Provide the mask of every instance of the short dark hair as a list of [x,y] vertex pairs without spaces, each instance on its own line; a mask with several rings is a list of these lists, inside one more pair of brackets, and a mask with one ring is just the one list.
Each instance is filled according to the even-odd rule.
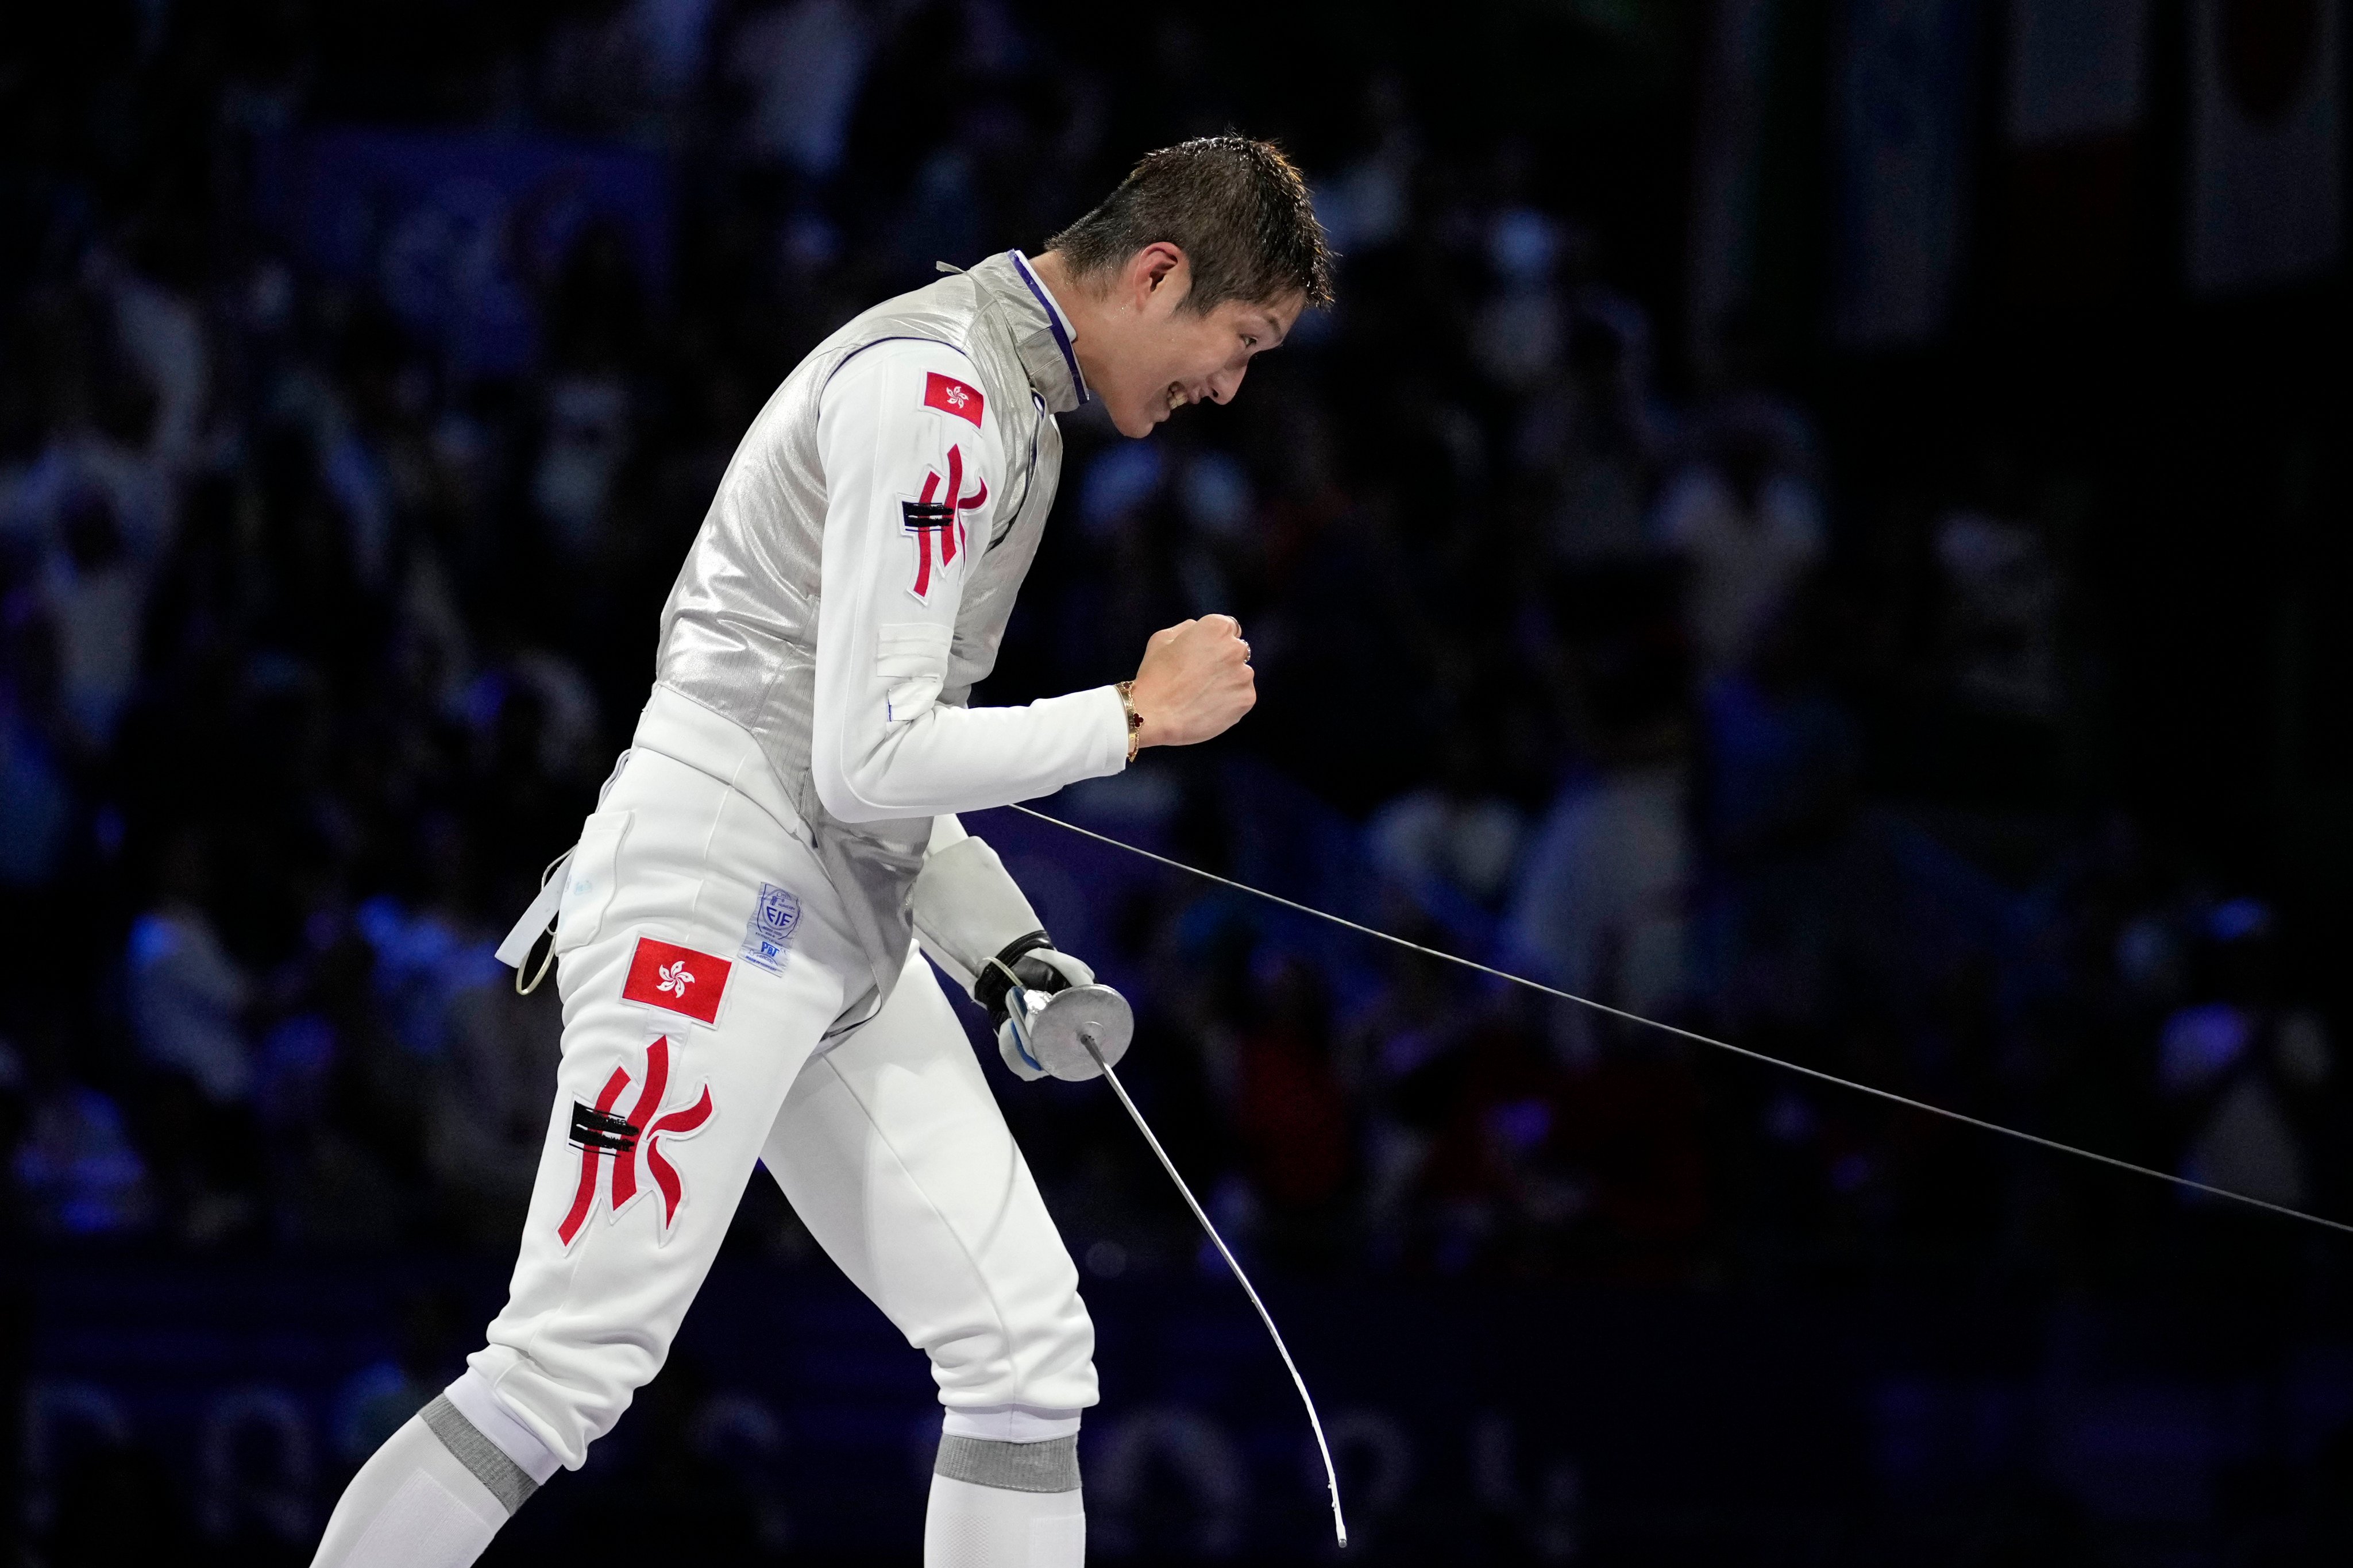
[[1115,268],[1147,245],[1164,241],[1180,247],[1190,264],[1191,282],[1185,308],[1203,313],[1229,300],[1268,304],[1296,291],[1316,307],[1332,300],[1332,258],[1303,175],[1275,144],[1230,132],[1186,142],[1147,153],[1113,192],[1092,211],[1047,241],[1082,277]]

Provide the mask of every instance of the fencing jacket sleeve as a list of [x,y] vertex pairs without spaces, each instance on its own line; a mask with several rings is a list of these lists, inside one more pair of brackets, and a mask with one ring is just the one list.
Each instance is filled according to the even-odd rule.
[[811,762],[816,790],[827,811],[847,823],[905,818],[993,806],[1049,794],[1079,780],[1119,772],[1125,763],[1124,710],[1109,686],[1019,706],[969,709],[942,703],[963,585],[988,543],[999,505],[1009,505],[990,405],[982,429],[965,410],[979,401],[970,361],[940,342],[904,339],[879,343],[845,363],[821,397],[818,433],[828,499],[823,537]]

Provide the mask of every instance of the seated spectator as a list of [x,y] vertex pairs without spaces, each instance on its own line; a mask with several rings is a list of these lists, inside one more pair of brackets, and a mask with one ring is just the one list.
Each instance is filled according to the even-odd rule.
[[452,1000],[461,988],[489,983],[492,976],[488,944],[469,938],[448,913],[434,907],[411,911],[388,894],[367,900],[355,912],[354,923],[375,954],[375,984],[395,1037],[413,1056],[427,1059],[438,1058],[447,1043]]
[[[1395,948],[1384,954],[1388,975],[1379,994],[1350,1026],[1348,1056],[1364,1110],[1365,1216],[1374,1257],[1382,1263],[1398,1261],[1408,1237],[1411,1201],[1431,1147],[1436,1123],[1430,1106],[1408,1089],[1424,1068],[1452,1051],[1477,1021],[1459,971],[1422,954]],[[1401,933],[1423,945],[1444,948],[1443,931],[1409,926]]]
[[1966,509],[1948,513],[1937,526],[1934,547],[1943,585],[1947,675],[1955,696],[1962,704],[1991,714],[2044,722],[2057,716],[2062,700],[2058,620],[2062,586],[2041,532],[2031,523]]
[[175,837],[163,858],[160,898],[132,924],[126,953],[129,1013],[138,1051],[145,1061],[161,1071],[186,1079],[216,1107],[249,1099],[255,1083],[252,1050],[245,1031],[245,1013],[252,999],[252,983],[224,947],[204,906],[209,870],[206,845],[193,833]]
[[337,1459],[347,1468],[356,1468],[400,1426],[439,1394],[462,1364],[464,1309],[441,1291],[417,1289],[406,1293],[399,1305],[398,1341],[395,1352],[367,1365],[348,1378],[336,1394],[329,1412],[328,1431]]
[[1523,394],[1557,374],[1567,315],[1557,287],[1556,268],[1564,239],[1560,224],[1544,214],[1528,207],[1510,207],[1497,213],[1491,221],[1487,239],[1488,260],[1498,287],[1474,319],[1469,342],[1480,368],[1500,385]]
[[1492,907],[1507,892],[1526,830],[1520,810],[1485,784],[1476,739],[1458,731],[1448,737],[1439,782],[1393,799],[1377,811],[1366,826],[1366,845],[1377,869],[1411,893],[1439,889],[1478,906]]
[[449,1000],[447,1047],[436,1065],[425,1153],[438,1195],[458,1233],[471,1244],[492,1249],[511,1247],[522,1221],[544,1143],[548,1104],[554,1083],[561,1034],[561,1006],[551,984],[521,997],[501,969],[497,979],[459,990]]
[[428,1107],[415,1058],[392,1037],[369,979],[372,957],[362,937],[324,910],[311,921],[311,942],[293,976],[295,1011],[269,1032],[263,1044],[257,1100],[260,1119],[269,1134],[272,1224],[280,1242],[303,1250],[361,1251],[392,1246],[424,1205],[424,1171],[418,1152]]
[[11,1051],[6,1059],[21,1072],[21,1082],[0,1087],[13,1102],[22,1096],[22,1139],[14,1142],[11,1169],[16,1191],[26,1205],[30,1229],[42,1237],[82,1238],[121,1237],[144,1228],[152,1216],[153,1198],[146,1165],[132,1141],[122,1110],[111,1098],[69,1077],[63,1067],[61,1042],[52,1038],[37,1040],[21,1061]]
[[2298,1114],[2332,1070],[2333,1058],[2325,1025],[2310,1010],[2280,1008],[2271,994],[2273,916],[2264,904],[2239,898],[2217,906],[2205,919],[2200,967],[2213,1000],[2179,1009],[2166,1021],[2158,1042],[2158,1080],[2164,1093],[2190,1112],[2194,1128],[2180,1161],[2181,1173],[2193,1180],[2289,1207],[2306,1207],[2311,1202],[2311,1171]]
[[1748,668],[1711,683],[1704,705],[1709,779],[1701,820],[1716,869],[1711,911],[1711,961],[1721,979],[1720,1001],[1737,1016],[1810,1026],[1834,1006],[1838,983],[1832,969],[1839,931],[1854,901],[1841,883],[1837,856],[1850,841],[1862,745],[1853,720],[1810,670],[1800,614],[1777,619],[1761,641]]
[[1306,962],[1287,955],[1278,960],[1264,985],[1258,1017],[1242,1031],[1232,1114],[1252,1186],[1265,1209],[1269,1241],[1298,1256],[1328,1259],[1339,1242],[1335,1206],[1351,1175],[1354,1158],[1350,1108],[1332,1059],[1328,1001],[1320,974]]
[[[1598,738],[1601,766],[1566,785],[1529,842],[1504,936],[1508,950],[1550,984],[1651,1016],[1673,1006],[1687,988],[1687,913],[1697,855],[1690,823],[1686,726],[1676,709],[1641,700],[1638,684],[1620,697],[1614,686],[1597,687],[1595,706],[1609,722]],[[1588,1058],[1596,1044],[1588,1010],[1565,1007],[1555,1014],[1558,1045],[1575,1059]]]
[[1696,457],[1668,482],[1659,504],[1655,529],[1662,545],[1685,561],[1690,575],[1687,592],[1688,626],[1704,672],[1713,675],[1743,666],[1827,544],[1819,499],[1772,424],[1727,415],[1704,435]]
[[1707,743],[1713,774],[1704,814],[1715,847],[1735,860],[1767,857],[1816,842],[1836,830],[1851,806],[1860,744],[1852,721],[1831,698],[1816,690],[1788,689],[1737,676],[1713,688],[1706,701]]
[[105,496],[93,489],[79,497],[65,513],[62,528],[64,549],[52,557],[47,594],[57,629],[60,691],[66,717],[80,744],[94,750],[106,746],[138,674],[140,633],[146,590],[146,574],[131,554]]
[[1421,1172],[1415,1218],[1417,1259],[1450,1276],[1504,1262],[1535,1234],[1573,1223],[1589,1206],[1590,1195],[1580,1181],[1554,1160],[1553,1141],[1560,1112],[1561,1069],[1539,1040],[1508,1013],[1489,1008],[1454,1047],[1425,1064],[1400,1085],[1402,1094],[1419,1109],[1430,1133],[1429,1155]]
[[149,1214],[145,1165],[130,1139],[121,1110],[112,1099],[85,1085],[63,1083],[34,1104],[28,1131],[14,1159],[17,1185],[32,1206],[35,1230],[52,1236],[90,1237],[121,1235],[142,1228]]
[[813,178],[832,174],[845,155],[852,114],[876,46],[871,21],[861,8],[844,0],[792,0],[788,4],[744,7],[727,44],[723,75],[744,90],[749,104],[741,143],[754,156],[787,163]]
[[[497,936],[472,910],[477,861],[476,838],[458,818],[436,814],[420,823],[415,837],[415,864],[424,895],[414,907],[387,893],[368,899],[353,912],[353,926],[374,957],[373,982],[384,1018],[397,1044],[413,1058],[430,1062],[447,1048],[455,998],[467,989],[506,983],[511,975],[493,958]],[[496,774],[487,795],[525,765],[518,763]],[[490,802],[477,805],[487,815]]]

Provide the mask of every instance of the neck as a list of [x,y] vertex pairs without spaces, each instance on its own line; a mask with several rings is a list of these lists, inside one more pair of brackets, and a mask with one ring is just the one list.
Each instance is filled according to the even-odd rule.
[[1096,382],[1097,373],[1093,353],[1103,346],[1105,334],[1100,329],[1102,304],[1093,292],[1082,284],[1060,252],[1052,250],[1029,258],[1031,270],[1067,319],[1072,331],[1072,352],[1091,385]]

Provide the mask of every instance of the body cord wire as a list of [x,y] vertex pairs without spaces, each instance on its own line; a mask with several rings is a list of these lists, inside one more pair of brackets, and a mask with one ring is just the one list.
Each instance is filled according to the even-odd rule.
[[1641,1026],[1865,1096],[2060,1153],[2169,1184],[2185,1191],[2241,1205],[2351,1236],[2353,1225],[2071,1144],[1845,1078],[1622,1009],[1484,963],[1430,947],[1165,856],[1023,805],[1014,805],[1009,809],[1114,847],[1412,952],[1460,966],[1628,1022]]

